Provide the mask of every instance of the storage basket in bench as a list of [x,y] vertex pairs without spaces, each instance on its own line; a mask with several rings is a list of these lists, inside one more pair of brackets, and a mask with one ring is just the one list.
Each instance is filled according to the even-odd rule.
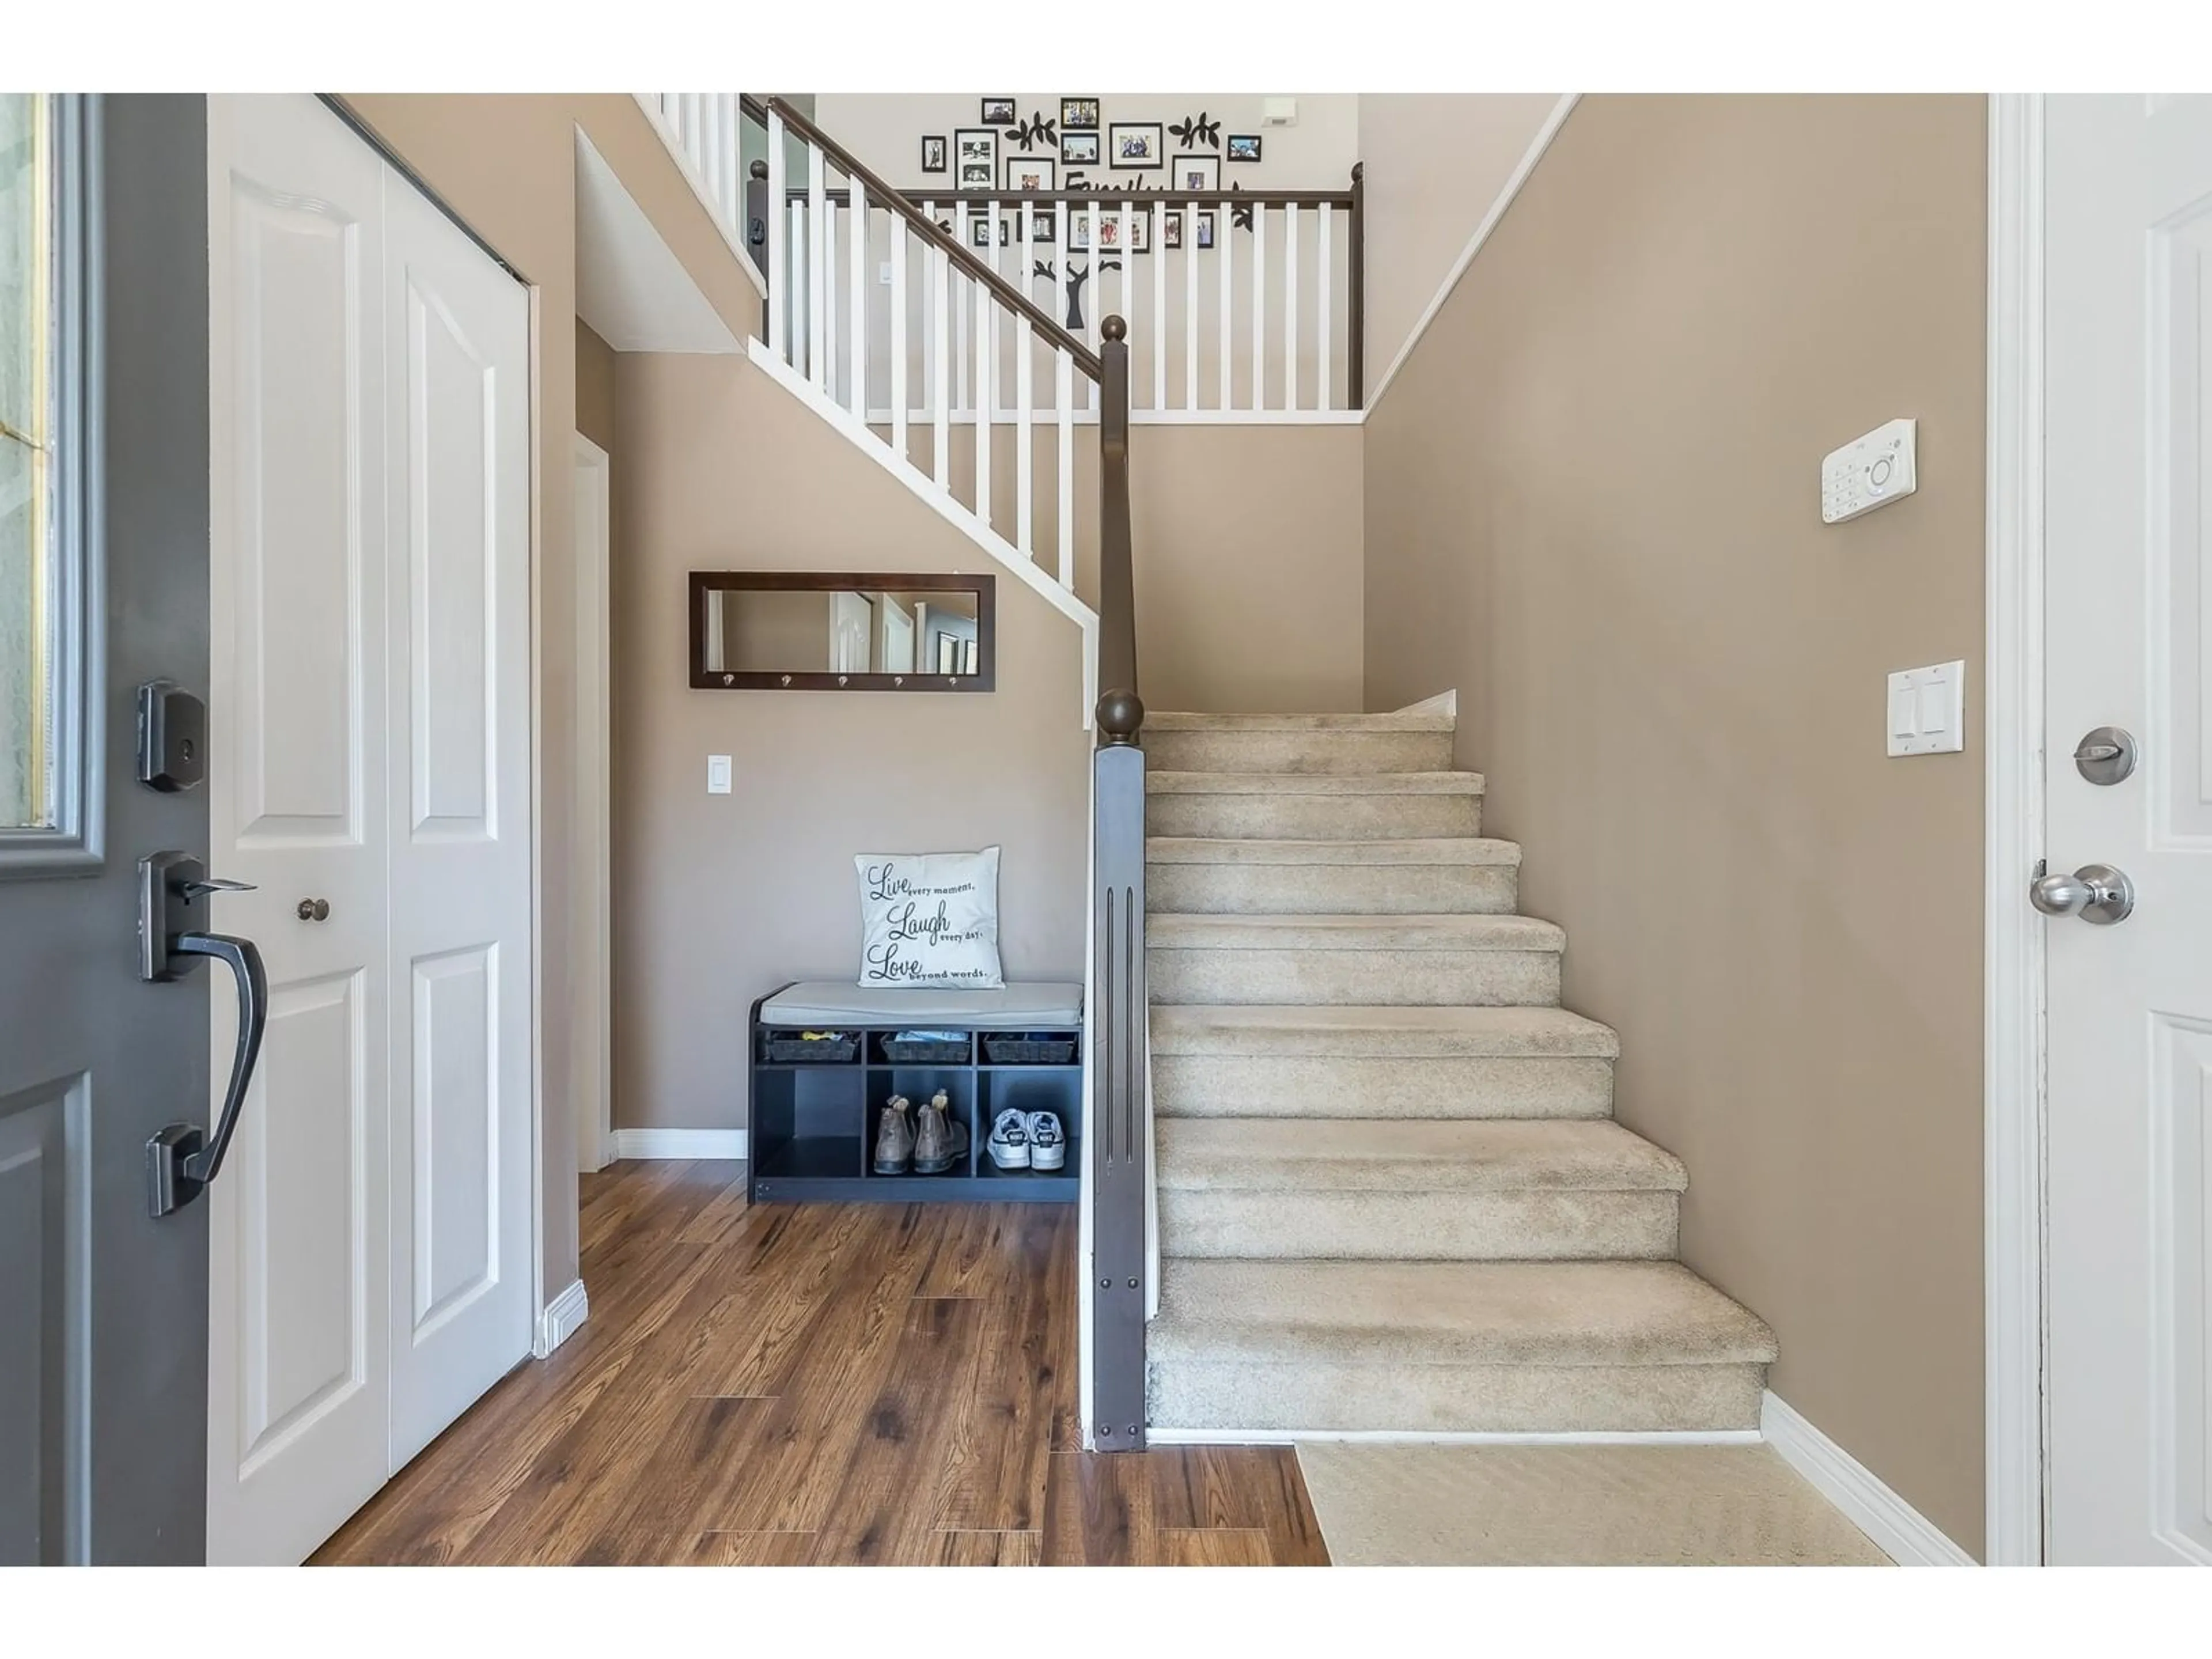
[[765,1062],[780,1065],[849,1063],[858,1057],[860,1038],[857,1032],[810,1037],[793,1032],[767,1031],[763,1036]]
[[1073,1037],[1044,1033],[1000,1034],[985,1033],[982,1039],[987,1057],[991,1063],[1003,1065],[1067,1065],[1074,1060],[1077,1044]]

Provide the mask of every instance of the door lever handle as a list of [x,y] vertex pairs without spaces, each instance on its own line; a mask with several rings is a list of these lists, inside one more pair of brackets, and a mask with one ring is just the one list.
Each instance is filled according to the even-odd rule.
[[209,878],[201,861],[179,851],[151,854],[140,862],[140,978],[151,982],[176,981],[210,957],[230,968],[239,1002],[236,1044],[230,1076],[211,1136],[195,1122],[173,1122],[148,1141],[149,1199],[152,1215],[161,1218],[191,1202],[217,1175],[239,1121],[265,1035],[270,1000],[265,968],[257,945],[249,939],[210,932],[203,926],[198,902],[214,892],[250,890],[251,884]]

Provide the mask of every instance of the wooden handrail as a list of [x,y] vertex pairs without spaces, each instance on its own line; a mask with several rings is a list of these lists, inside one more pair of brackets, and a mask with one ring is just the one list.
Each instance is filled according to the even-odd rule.
[[741,110],[764,123],[772,112],[784,125],[835,162],[848,177],[859,179],[870,198],[904,220],[924,240],[944,253],[954,266],[988,289],[1003,305],[1024,318],[1055,348],[1070,355],[1077,369],[1094,382],[1103,382],[1100,356],[1066,329],[1061,323],[939,227],[901,192],[880,178],[785,100],[773,96],[763,102],[741,94]]
[[1138,693],[1128,473],[1128,354],[1126,320],[1110,314],[1101,323],[1103,377],[1100,383],[1100,567],[1097,611],[1100,617],[1098,680],[1102,693],[1097,714],[1102,746],[1133,743],[1140,728],[1144,712]]

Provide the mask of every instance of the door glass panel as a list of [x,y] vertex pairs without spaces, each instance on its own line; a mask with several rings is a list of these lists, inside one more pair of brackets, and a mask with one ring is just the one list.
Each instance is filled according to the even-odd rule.
[[51,178],[48,100],[40,94],[0,94],[0,830],[49,827],[57,823],[54,781],[52,482],[52,458]]

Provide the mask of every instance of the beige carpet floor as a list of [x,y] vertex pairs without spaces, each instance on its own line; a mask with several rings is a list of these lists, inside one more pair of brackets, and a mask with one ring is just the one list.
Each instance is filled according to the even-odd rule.
[[1331,1559],[1337,1565],[1885,1565],[1889,1559],[1766,1445],[1455,1445],[1304,1442],[1296,1450]]

